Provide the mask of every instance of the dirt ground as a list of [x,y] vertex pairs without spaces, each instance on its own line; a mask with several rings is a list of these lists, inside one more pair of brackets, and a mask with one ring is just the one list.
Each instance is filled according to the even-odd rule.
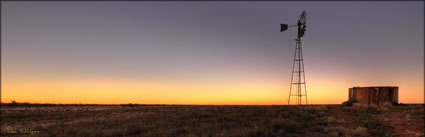
[[424,135],[424,127],[425,129],[424,122],[424,106],[422,105],[403,105],[405,106],[401,106],[390,108],[384,108],[381,113],[375,114],[372,115],[372,118],[380,120],[393,129],[393,135],[397,136],[410,137],[415,137],[419,136]]
[[373,137],[390,136],[411,137],[424,136],[424,104],[416,104],[367,108],[363,107],[351,107],[339,105],[280,106],[180,106],[169,106],[165,105],[153,106],[140,105],[84,106],[73,105],[69,106],[39,106],[35,105],[13,106],[1,105],[1,136],[42,136],[74,137],[79,136],[92,137],[103,136],[118,137],[122,136],[139,137],[312,137]]

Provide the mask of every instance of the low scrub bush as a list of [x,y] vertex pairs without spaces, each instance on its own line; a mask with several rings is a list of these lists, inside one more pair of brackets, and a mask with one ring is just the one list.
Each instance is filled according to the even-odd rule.
[[352,134],[356,136],[366,136],[367,134],[367,129],[363,127],[358,127],[352,131]]
[[359,102],[356,100],[350,100],[343,102],[342,105],[345,106],[353,106],[354,103]]

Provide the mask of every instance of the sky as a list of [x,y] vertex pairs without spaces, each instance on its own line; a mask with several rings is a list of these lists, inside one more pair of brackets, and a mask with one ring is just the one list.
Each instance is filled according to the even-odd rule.
[[84,2],[80,1],[64,2],[9,2],[1,2],[1,102],[11,101],[37,103],[67,103],[124,104],[128,103],[153,104],[276,105],[287,104],[297,31],[295,27],[280,33],[280,23],[295,24],[304,9],[307,13],[307,27],[302,41],[308,100],[309,104],[339,104],[348,99],[348,88],[355,86],[399,86],[399,103],[424,103],[424,1],[394,2],[275,2],[244,1],[222,2],[217,1],[201,2],[192,1],[170,2],[134,1],[122,2],[114,1]]

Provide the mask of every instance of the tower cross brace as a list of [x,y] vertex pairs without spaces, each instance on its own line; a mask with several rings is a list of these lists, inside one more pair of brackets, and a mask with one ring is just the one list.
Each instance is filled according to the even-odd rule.
[[301,106],[303,97],[305,97],[305,104],[308,104],[307,99],[307,92],[306,85],[304,68],[303,57],[301,41],[301,37],[298,37],[296,40],[295,38],[296,44],[294,59],[292,73],[290,86],[290,90],[288,100],[288,106],[291,102],[291,97],[295,97],[296,99],[296,104]]

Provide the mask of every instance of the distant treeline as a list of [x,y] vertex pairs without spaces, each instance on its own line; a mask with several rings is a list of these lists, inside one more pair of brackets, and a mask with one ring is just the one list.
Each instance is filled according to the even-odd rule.
[[131,103],[125,104],[63,104],[45,103],[36,103],[20,102],[12,101],[9,103],[1,103],[1,106],[120,106],[127,107],[145,106],[182,106],[184,105],[170,104],[135,104]]
[[121,106],[125,107],[127,106],[131,107],[142,106],[181,106],[183,105],[178,105],[160,104],[60,104],[42,103],[1,103],[1,106]]
[[[140,104],[134,103],[136,104],[131,103],[125,104],[64,104],[44,103],[36,103],[20,102],[12,101],[9,103],[3,103],[3,101],[0,105],[3,106],[119,106],[128,107],[147,106],[282,106],[280,105],[208,105],[190,104]],[[304,106],[322,106],[341,105],[339,104],[311,104],[307,105],[301,105]],[[396,105],[399,105],[397,106],[404,105],[402,106],[411,105],[425,105],[425,104],[419,103],[413,103],[409,104],[401,103]]]
[[62,104],[46,103],[36,103],[20,102],[13,101],[9,103],[1,103],[1,106],[112,106],[112,104]]

